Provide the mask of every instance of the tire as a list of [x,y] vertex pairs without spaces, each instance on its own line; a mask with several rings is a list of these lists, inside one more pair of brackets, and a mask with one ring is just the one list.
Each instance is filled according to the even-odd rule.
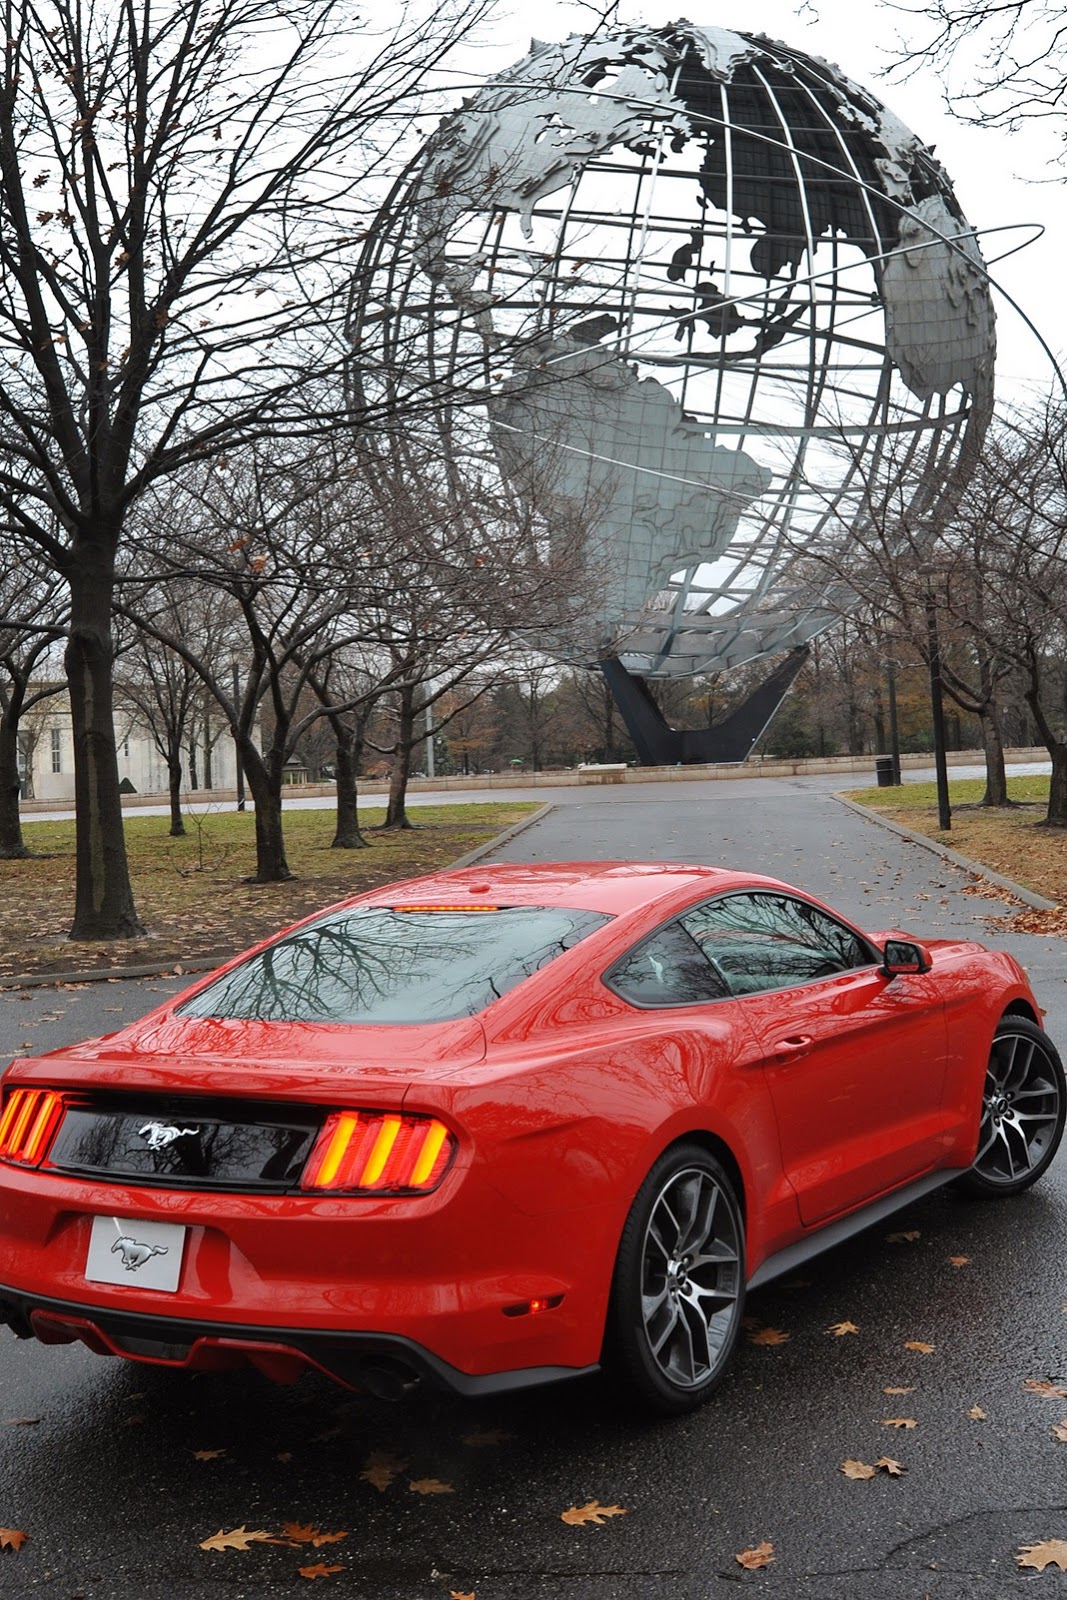
[[622,1234],[614,1276],[605,1341],[605,1366],[636,1400],[659,1415],[679,1415],[698,1407],[718,1387],[727,1369],[740,1329],[744,1297],[744,1225],[735,1186],[719,1162],[698,1143],[687,1141],[668,1149],[653,1166],[634,1200]]
[[1067,1084],[1059,1054],[1043,1030],[1027,1018],[1011,1015],[1002,1018],[995,1031],[985,1078],[977,1155],[969,1172],[960,1180],[960,1187],[975,1196],[998,1198],[1019,1194],[1039,1179],[1051,1163],[1061,1140],[1067,1108]]

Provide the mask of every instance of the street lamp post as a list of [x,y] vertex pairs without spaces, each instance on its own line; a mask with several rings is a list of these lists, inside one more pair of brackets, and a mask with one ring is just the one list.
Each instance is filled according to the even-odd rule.
[[927,582],[925,601],[936,780],[938,804],[939,828],[943,831],[951,830],[951,810],[949,801],[944,714],[941,675],[939,639],[936,602],[927,573]]
[[[244,812],[246,808],[243,763],[239,744],[235,737],[236,807],[237,811]],[[232,664],[232,687],[235,717],[239,718],[240,711],[239,702],[240,687],[238,661],[233,657]]]

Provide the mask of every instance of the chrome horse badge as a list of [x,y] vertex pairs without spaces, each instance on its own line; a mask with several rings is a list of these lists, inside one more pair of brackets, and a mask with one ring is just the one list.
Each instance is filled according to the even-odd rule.
[[195,1135],[200,1132],[199,1127],[184,1128],[173,1125],[167,1125],[153,1121],[145,1124],[138,1132],[138,1136],[146,1140],[149,1149],[155,1151],[164,1149],[183,1137]]
[[150,1245],[135,1240],[128,1236],[121,1236],[112,1245],[110,1254],[120,1252],[125,1270],[135,1272],[155,1256],[168,1254],[168,1246]]

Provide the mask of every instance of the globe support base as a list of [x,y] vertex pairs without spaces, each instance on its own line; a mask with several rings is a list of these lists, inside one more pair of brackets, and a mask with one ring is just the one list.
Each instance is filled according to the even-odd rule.
[[809,655],[807,645],[793,650],[728,718],[713,726],[689,730],[670,727],[643,678],[629,672],[617,658],[605,658],[598,662],[618,706],[642,766],[724,763],[743,763],[770,722]]

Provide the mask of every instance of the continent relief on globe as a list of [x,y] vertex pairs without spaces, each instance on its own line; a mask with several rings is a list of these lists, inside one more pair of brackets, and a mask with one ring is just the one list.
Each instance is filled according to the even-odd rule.
[[719,557],[728,548],[743,513],[771,486],[772,474],[742,451],[714,444],[709,426],[687,420],[669,390],[652,378],[639,378],[609,350],[564,337],[541,341],[525,356],[523,369],[488,406],[494,446],[501,469],[513,487],[547,515],[555,501],[589,518],[588,561],[602,569],[606,584],[596,623],[611,627],[634,620],[674,571]]

